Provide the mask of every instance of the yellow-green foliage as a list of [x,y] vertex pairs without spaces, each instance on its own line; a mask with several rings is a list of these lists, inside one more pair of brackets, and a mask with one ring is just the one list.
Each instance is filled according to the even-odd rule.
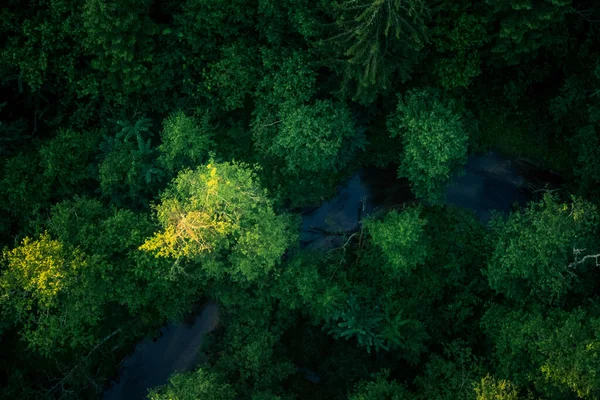
[[476,400],[518,400],[518,393],[515,386],[510,381],[502,380],[498,380],[488,375],[482,379],[475,387],[475,391],[477,396]]
[[[62,301],[77,281],[77,276],[87,265],[81,253],[75,250],[67,250],[59,241],[52,240],[46,232],[37,239],[25,238],[20,245],[11,250],[5,249],[3,253],[3,270],[0,276],[0,308],[3,320],[17,327],[21,336],[29,347],[47,356],[58,350],[55,346],[66,341],[66,330],[78,330],[83,327],[78,327],[64,314],[62,319],[59,315],[62,311]],[[75,347],[80,340],[70,338],[74,342],[69,344]]]
[[[261,188],[253,168],[242,163],[217,163],[213,161],[195,170],[182,171],[161,197],[161,202],[155,207],[157,219],[162,228],[139,249],[155,252],[157,256],[200,260],[204,269],[211,275],[220,276],[227,271],[235,278],[254,279],[273,268],[295,236],[289,231],[289,217],[276,215],[265,190]],[[224,262],[224,255],[228,258],[229,262]]]

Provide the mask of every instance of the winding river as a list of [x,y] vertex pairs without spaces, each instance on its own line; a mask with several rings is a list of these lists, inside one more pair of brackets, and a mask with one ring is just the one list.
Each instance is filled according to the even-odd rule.
[[[172,323],[162,329],[160,337],[153,341],[148,339],[138,344],[132,355],[126,359],[119,370],[118,379],[106,391],[102,397],[106,400],[129,400],[144,399],[149,388],[164,384],[174,372],[191,370],[204,360],[199,353],[205,334],[213,330],[219,323],[218,306],[213,302],[207,302],[191,324]],[[534,198],[537,191],[547,184],[555,187],[561,184],[559,176],[537,166],[529,160],[505,157],[493,152],[469,157],[464,174],[454,178],[446,193],[446,204],[472,209],[484,224],[489,220],[492,210],[508,213],[513,207],[521,207]],[[351,231],[357,227],[362,217],[395,208],[414,200],[408,182],[397,179],[395,170],[365,169],[355,174],[343,185],[339,187],[337,196],[319,207],[303,214],[300,239],[304,247],[322,248],[334,245],[339,236],[325,234],[329,232]]]

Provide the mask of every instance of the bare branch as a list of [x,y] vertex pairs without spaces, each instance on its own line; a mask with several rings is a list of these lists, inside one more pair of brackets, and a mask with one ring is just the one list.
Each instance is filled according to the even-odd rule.
[[275,122],[263,125],[263,127],[267,127],[272,126],[278,124],[282,122],[282,120],[279,120],[275,121]]
[[107,336],[103,339],[93,348],[78,362],[75,365],[62,379],[49,390],[48,393],[51,393],[59,387],[59,386],[63,388],[63,392],[65,391],[64,384],[67,380],[78,367],[85,361],[101,346],[113,337],[117,335],[121,331],[121,327]]
[[575,256],[575,261],[569,264],[567,268],[574,268],[579,265],[584,263],[585,262],[589,259],[595,259],[595,264],[596,266],[600,266],[600,253],[591,255],[587,255],[585,256],[581,259],[579,259],[579,254],[586,250],[587,249],[575,249],[574,247],[573,252]]

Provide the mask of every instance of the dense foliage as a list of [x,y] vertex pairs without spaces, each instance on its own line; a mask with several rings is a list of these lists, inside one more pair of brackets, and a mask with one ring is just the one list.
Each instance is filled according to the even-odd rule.
[[[220,305],[220,324],[206,340],[206,361],[195,370],[174,374],[166,384],[149,389],[149,399],[215,399],[282,400],[305,399],[399,400],[600,399],[600,5],[588,0],[153,0],[5,0],[0,13],[0,397],[14,399],[100,397],[123,360],[141,338],[154,336],[167,321],[180,320],[208,297]],[[461,172],[470,155],[491,150],[534,161],[561,178],[561,185],[534,184],[531,203],[483,222],[468,210],[446,206],[447,187]],[[327,231],[333,245],[307,246],[298,239],[302,213],[334,196],[337,186],[362,168],[390,169],[410,186],[416,200],[379,209],[348,231]]]

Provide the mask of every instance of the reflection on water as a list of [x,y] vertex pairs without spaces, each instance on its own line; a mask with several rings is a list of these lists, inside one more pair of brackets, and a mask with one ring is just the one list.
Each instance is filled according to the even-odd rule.
[[[522,207],[533,198],[533,189],[540,188],[547,184],[556,185],[560,184],[560,178],[551,172],[535,166],[532,162],[521,159],[513,159],[491,152],[486,154],[470,156],[464,168],[464,174],[454,177],[446,192],[445,203],[472,210],[484,224],[489,221],[492,209],[506,214],[514,207]],[[415,200],[407,180],[398,179],[396,169],[378,169],[370,168],[358,172],[340,188],[336,197],[304,215],[301,230],[301,241],[304,247],[315,248],[327,248],[337,245],[341,238],[331,233],[350,232],[357,229],[361,217],[400,207]]]
[[103,400],[130,400],[145,399],[148,389],[166,383],[171,374],[178,371],[189,371],[203,361],[202,356],[197,353],[202,345],[205,334],[213,330],[219,322],[218,306],[213,302],[208,302],[202,309],[201,313],[197,316],[192,325],[172,323],[162,329],[162,334],[156,341],[146,340],[136,346],[134,353],[124,362],[119,372],[119,380],[104,393]]
[[446,193],[446,202],[450,204],[473,210],[482,222],[488,222],[492,210],[508,213],[514,205],[521,207],[533,198],[529,183],[521,174],[523,170],[516,161],[502,157],[494,153],[469,157],[464,174],[455,178]]

